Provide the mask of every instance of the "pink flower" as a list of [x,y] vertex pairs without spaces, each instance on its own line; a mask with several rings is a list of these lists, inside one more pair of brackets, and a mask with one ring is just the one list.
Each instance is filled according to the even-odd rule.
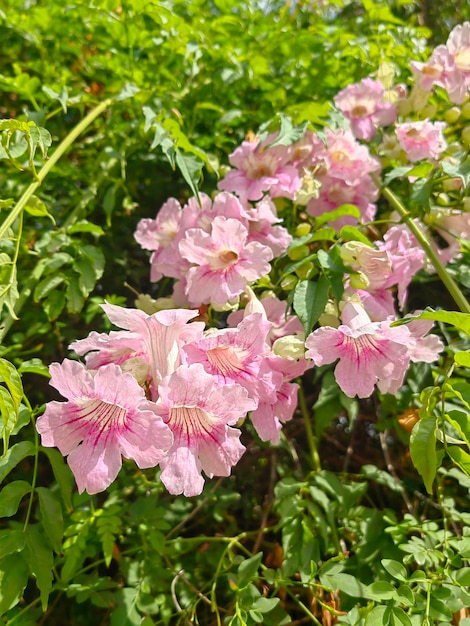
[[352,133],[359,139],[371,140],[380,126],[386,126],[391,124],[397,119],[397,113],[392,103],[385,101],[385,90],[382,84],[378,81],[367,78],[358,83],[352,84],[341,91],[334,97],[335,105],[351,123]]
[[[303,327],[298,317],[288,313],[286,301],[282,301],[275,297],[267,297],[259,301],[266,313],[266,316],[271,325],[271,328],[268,335],[268,342],[272,345],[276,339],[288,335],[292,335],[303,330]],[[244,310],[239,310],[230,314],[227,319],[228,326],[235,327],[243,318]]]
[[213,219],[211,232],[207,233],[201,229],[190,229],[179,245],[181,256],[194,265],[188,270],[187,281],[187,297],[194,306],[212,303],[223,305],[233,300],[243,292],[248,283],[253,282],[270,271],[270,261],[273,255],[270,249],[257,242],[247,243],[248,231],[242,223],[234,219],[218,216]]
[[443,122],[430,122],[424,119],[423,121],[398,124],[396,126],[396,136],[409,161],[414,162],[424,159],[438,159],[447,146],[447,143],[443,135],[443,130],[447,125]]
[[189,344],[183,348],[187,363],[201,363],[206,371],[216,378],[220,384],[237,383],[246,389],[250,398],[258,401],[260,395],[274,397],[275,387],[272,380],[272,370],[264,367],[263,357],[268,354],[269,348],[266,339],[270,329],[270,323],[263,320],[260,313],[254,313],[246,317],[238,324],[237,328],[229,328],[211,332],[197,341]]
[[103,365],[93,376],[81,363],[65,359],[62,364],[54,363],[50,366],[51,383],[69,402],[51,402],[47,404],[45,412],[36,422],[44,447],[57,446],[63,455],[68,455],[68,461],[77,482],[79,492],[97,493],[107,488],[115,479],[122,465],[122,456],[134,460],[140,468],[154,467],[163,459],[173,440],[171,432],[154,410],[155,405],[146,399],[144,391],[130,373],[123,373],[116,364]]
[[416,239],[406,225],[401,225],[392,226],[385,234],[383,241],[377,241],[376,244],[379,250],[387,252],[392,263],[392,270],[385,283],[381,287],[388,288],[398,284],[398,300],[400,307],[403,307],[406,300],[408,286],[416,273],[424,267],[425,257],[425,253],[419,245]]
[[278,444],[280,437],[280,431],[284,423],[291,420],[297,406],[297,398],[299,385],[289,381],[302,375],[311,365],[304,358],[300,359],[287,358],[272,354],[265,357],[265,364],[275,375],[272,380],[276,382],[276,390],[274,398],[261,398],[257,408],[251,412],[251,419],[254,427],[262,441],[269,441],[274,444]]
[[177,245],[177,236],[180,230],[183,210],[179,202],[175,198],[170,198],[161,207],[155,219],[144,218],[139,222],[134,236],[137,242],[145,249],[154,251],[151,257],[151,282],[156,282],[164,276],[169,276],[175,278],[180,278],[184,272],[185,263],[179,253]]
[[326,135],[327,147],[315,155],[314,160],[320,167],[319,173],[320,177],[325,174],[332,178],[338,179],[351,186],[360,185],[369,173],[380,171],[380,164],[376,158],[372,157],[367,147],[358,143],[350,130],[341,129],[333,131],[327,128]]
[[[103,308],[111,322],[126,331],[112,331],[109,335],[92,333],[88,338],[74,342],[69,347],[81,355],[87,354],[86,361],[88,367],[97,368],[109,363],[117,363],[124,369],[135,375],[137,371],[146,371],[151,395],[155,399],[156,388],[162,378],[176,369],[181,363],[181,346],[201,338],[204,327],[202,322],[187,323],[198,315],[198,311],[180,309],[162,310],[150,316],[138,309],[123,308],[115,305],[105,304]],[[138,376],[134,376],[143,383]]]
[[392,328],[389,321],[379,322],[372,322],[363,308],[359,305],[347,303],[343,310],[342,323],[339,328],[323,327],[316,330],[306,339],[306,357],[312,359],[315,365],[324,365],[339,359],[334,372],[338,385],[347,396],[364,398],[371,395],[376,384],[382,392],[396,392],[402,383],[410,361],[408,346],[410,342],[410,331],[402,326]]
[[162,470],[161,479],[170,493],[191,496],[201,493],[204,483],[202,471],[209,477],[218,476],[229,476],[232,468],[239,460],[245,449],[239,440],[240,431],[231,426],[256,406],[255,402],[248,398],[246,390],[236,384],[219,385],[215,378],[206,372],[201,364],[181,365],[172,375],[164,379],[159,387],[159,398],[155,409],[174,434],[174,443],[167,456],[160,463]]
[[266,147],[275,137],[271,137],[263,143],[244,141],[229,157],[229,161],[236,169],[230,171],[218,184],[219,189],[231,192],[237,193],[243,202],[251,200],[260,200],[266,191],[273,197],[280,196],[293,199],[300,186],[300,179],[296,168],[288,164],[290,157],[288,149],[283,146],[279,146],[272,148]]

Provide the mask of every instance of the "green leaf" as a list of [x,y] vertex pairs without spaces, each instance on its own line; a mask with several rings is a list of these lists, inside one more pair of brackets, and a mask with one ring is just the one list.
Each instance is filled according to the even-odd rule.
[[40,510],[41,516],[41,522],[46,534],[50,541],[52,546],[56,553],[60,554],[62,550],[62,544],[64,529],[64,524],[61,505],[54,493],[50,490],[44,487],[38,487],[36,490],[39,497]]
[[11,554],[0,561],[0,615],[4,615],[9,609],[17,605],[22,597],[28,581],[29,572],[26,564],[22,557],[16,554]]
[[401,607],[392,607],[391,612],[391,618],[392,616],[391,623],[395,626],[399,626],[400,624],[403,626],[412,626],[412,623],[409,617]]
[[373,247],[371,241],[356,227],[350,225],[346,225],[341,228],[339,235],[342,240],[347,241],[359,241],[370,247]]
[[17,466],[19,462],[28,456],[34,455],[36,451],[35,445],[29,441],[22,441],[9,448],[8,450],[0,460],[0,482],[2,482],[9,472]]
[[54,448],[41,448],[48,458],[51,465],[54,476],[58,484],[66,510],[71,511],[73,507],[71,498],[74,485],[74,480],[72,472],[64,460],[63,456]]
[[412,176],[418,178],[425,178],[433,171],[434,167],[433,163],[429,162],[424,162],[413,167],[408,171],[407,176],[410,177]]
[[56,320],[64,308],[66,303],[66,295],[64,291],[52,291],[44,300],[42,305],[45,312],[50,322],[51,321]]
[[263,555],[262,551],[253,556],[244,560],[239,566],[237,572],[237,584],[239,589],[242,589],[248,585],[253,579],[257,574]]
[[278,134],[274,141],[265,147],[267,148],[271,148],[279,145],[288,146],[300,140],[304,135],[309,122],[305,122],[298,127],[294,127],[291,120],[287,117],[281,114],[280,125],[280,129]]
[[70,313],[78,313],[82,310],[85,300],[84,296],[83,296],[78,277],[72,276],[69,280],[66,292],[67,307]]
[[456,465],[468,476],[470,476],[470,454],[466,453],[463,449],[457,446],[447,446],[447,452]]
[[334,574],[328,574],[320,575],[320,582],[334,591],[339,591],[355,598],[363,598],[367,597],[367,588],[357,577],[341,572]]
[[469,186],[468,185],[470,180],[470,158],[467,158],[463,163],[456,165],[450,162],[451,161],[442,160],[441,165],[444,172],[453,178],[457,177],[462,180],[465,188]]
[[198,184],[201,177],[203,162],[197,157],[193,155],[183,153],[178,149],[176,149],[175,156],[176,163],[184,179],[189,186],[194,195],[199,199]]
[[46,277],[37,284],[33,294],[34,301],[38,302],[43,299],[53,290],[54,290],[66,280],[66,277],[62,274],[54,274],[54,275]]
[[31,492],[31,485],[25,481],[19,480],[6,484],[0,492],[0,517],[9,517],[15,515],[19,507],[20,502],[26,494]]
[[355,205],[349,204],[343,204],[332,211],[326,212],[319,216],[314,218],[315,226],[317,228],[328,222],[332,222],[341,217],[346,216],[354,216],[358,221],[361,217],[360,210]]
[[470,314],[458,312],[438,311],[427,310],[416,316],[409,319],[429,319],[446,323],[451,325],[460,330],[461,330],[470,336]]
[[390,600],[394,595],[396,590],[395,586],[390,583],[386,581],[376,581],[366,587],[366,596],[372,599],[381,601],[386,600]]
[[4,557],[15,552],[19,552],[23,550],[25,543],[25,535],[23,530],[15,529],[7,529],[3,530],[0,530],[0,561],[4,559]]
[[111,614],[110,626],[140,626],[142,619],[142,617],[136,609],[136,605],[138,598],[138,590],[135,588],[125,587],[114,594],[118,604]]
[[470,367],[470,352],[465,351],[465,352],[461,351],[454,354],[454,360],[457,365],[465,367]]
[[48,217],[55,225],[55,221],[52,215],[48,211],[45,203],[38,197],[33,195],[28,201],[25,207],[25,211],[29,214],[36,217]]
[[365,622],[365,626],[386,626],[390,623],[385,619],[385,613],[388,607],[382,606],[376,606],[366,615]]
[[382,559],[381,562],[385,570],[394,578],[402,582],[406,581],[407,577],[407,573],[406,569],[403,564],[397,561],[390,559]]
[[328,300],[329,284],[325,277],[321,277],[319,281],[316,282],[304,280],[298,282],[294,290],[293,307],[303,326],[306,336],[311,333],[312,328],[324,311]]
[[436,436],[436,418],[432,416],[420,419],[415,425],[410,436],[410,452],[413,463],[415,467],[423,479],[427,492],[431,494],[434,479],[437,471]]
[[53,553],[49,546],[45,536],[41,532],[37,525],[29,525],[27,529],[26,538],[26,546],[25,555],[32,574],[36,579],[36,583],[40,593],[42,607],[43,613],[47,608],[49,595],[53,587],[53,574],[54,558]]

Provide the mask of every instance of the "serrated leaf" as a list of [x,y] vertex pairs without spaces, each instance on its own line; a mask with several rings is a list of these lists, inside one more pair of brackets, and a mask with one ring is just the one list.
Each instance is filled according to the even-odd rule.
[[42,305],[45,312],[50,322],[56,320],[65,307],[66,301],[66,296],[65,292],[61,291],[53,291],[45,298]]
[[53,586],[53,575],[54,557],[52,552],[45,537],[37,526],[33,525],[29,525],[26,534],[26,548],[25,553],[30,570],[36,580],[36,584],[40,592],[41,602],[43,611],[47,611],[48,599]]
[[62,509],[59,501],[52,491],[43,487],[38,487],[36,490],[39,497],[40,510],[41,516],[41,522],[45,532],[50,541],[52,546],[56,553],[60,554],[62,549],[62,544],[64,528]]
[[63,457],[55,448],[43,448],[42,450],[49,459],[55,479],[58,483],[64,505],[67,511],[72,511],[72,500],[71,500],[74,483],[73,475],[69,467],[65,462]]
[[294,127],[290,118],[289,118],[281,114],[280,125],[280,129],[278,134],[274,141],[267,145],[266,148],[271,148],[280,145],[285,146],[289,146],[303,138],[309,122],[305,122],[298,127]]
[[410,436],[410,452],[413,463],[422,478],[428,493],[432,494],[432,488],[437,469],[436,440],[436,418],[431,416],[420,419],[415,425]]
[[69,312],[74,313],[78,313],[82,310],[85,300],[81,290],[78,277],[73,276],[69,280],[67,288],[66,293],[67,308]]
[[31,492],[31,485],[25,481],[19,480],[6,484],[0,492],[0,517],[10,517],[16,514],[18,510],[20,502],[27,493]]
[[64,282],[66,278],[63,274],[59,273],[51,276],[46,277],[37,284],[33,294],[33,298],[36,303],[43,299],[53,290]]
[[328,300],[329,286],[328,281],[323,277],[316,282],[304,280],[298,282],[294,290],[293,307],[303,326],[307,337],[310,333],[312,328],[324,311]]

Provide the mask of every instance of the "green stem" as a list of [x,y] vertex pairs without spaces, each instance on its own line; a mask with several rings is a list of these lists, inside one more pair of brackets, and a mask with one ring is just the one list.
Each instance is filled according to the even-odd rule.
[[315,472],[319,472],[321,469],[321,464],[316,441],[311,424],[311,417],[306,403],[302,385],[299,385],[298,397],[299,401],[299,405],[304,421],[305,427],[313,468]]
[[470,313],[470,304],[456,283],[445,268],[431,244],[416,222],[413,219],[399,198],[392,192],[390,188],[381,185],[380,179],[376,175],[372,175],[376,184],[380,188],[383,195],[389,202],[392,207],[397,211],[413,234],[433,265],[438,275],[461,311],[465,313]]
[[0,227],[0,240],[4,237],[7,231],[17,219],[32,196],[54,166],[82,132],[113,102],[110,98],[101,103],[86,116],[64,139],[37,175],[36,179],[25,191],[16,205],[11,211]]

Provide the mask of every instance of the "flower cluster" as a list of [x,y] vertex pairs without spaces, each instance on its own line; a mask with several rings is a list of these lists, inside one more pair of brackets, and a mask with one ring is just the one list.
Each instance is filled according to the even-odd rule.
[[243,292],[247,286],[269,272],[272,258],[283,253],[292,239],[285,228],[277,224],[278,220],[275,204],[266,198],[255,207],[245,204],[232,193],[220,193],[212,200],[206,195],[201,193],[201,205],[193,197],[183,208],[176,199],[170,199],[162,206],[155,219],[144,219],[139,223],[135,237],[144,249],[153,251],[151,258],[151,281],[157,281],[166,276],[176,279],[174,299],[181,306],[198,306],[202,304],[224,305],[228,302],[234,302]]
[[[36,424],[44,446],[57,446],[68,459],[80,491],[97,492],[106,488],[116,477],[124,456],[143,468],[160,467],[162,481],[171,494],[197,495],[203,490],[204,476],[228,476],[244,452],[240,426],[248,417],[261,440],[278,443],[282,425],[292,418],[297,404],[298,380],[309,368],[335,363],[334,373],[338,386],[346,396],[366,398],[375,391],[397,394],[412,362],[434,362],[444,346],[430,331],[433,324],[419,319],[395,326],[406,307],[409,286],[418,271],[430,269],[417,231],[429,235],[430,222],[448,246],[442,249],[429,237],[438,259],[447,262],[458,256],[462,239],[470,239],[470,222],[466,210],[431,208],[432,220],[400,221],[400,216],[389,210],[376,221],[381,172],[387,167],[397,168],[389,179],[402,177],[403,183],[413,183],[420,171],[434,172],[449,155],[446,123],[428,120],[427,97],[435,85],[447,91],[450,102],[461,104],[470,88],[470,22],[454,28],[446,45],[437,47],[427,62],[410,64],[415,80],[409,93],[404,85],[386,86],[370,77],[340,91],[333,100],[337,110],[330,129],[263,135],[242,143],[228,158],[232,169],[218,182],[218,192],[212,197],[202,193],[182,206],[174,197],[166,201],[154,219],[141,219],[134,237],[151,255],[151,282],[173,279],[170,309],[147,313],[106,304],[102,307],[112,323],[122,330],[94,333],[70,346],[86,363],[69,360],[51,366],[51,383],[67,401],[51,401]],[[310,281],[322,280],[314,295],[325,293],[324,301],[304,299]],[[288,221],[292,237],[280,218],[283,205],[293,209]],[[208,310],[215,320],[207,330],[199,315]],[[282,292],[286,277],[295,294],[286,300]],[[455,176],[450,187],[460,192],[464,178]],[[455,163],[450,160],[439,172],[457,171]],[[322,307],[309,326],[310,308]],[[416,120],[405,117],[413,111],[419,113]],[[260,299],[254,293],[270,286]]]
[[[254,426],[262,439],[278,442],[280,425],[291,418],[296,405],[297,386],[289,380],[302,374],[310,365],[304,360],[275,354],[268,336],[272,328],[264,313],[248,313],[235,327],[204,334],[204,323],[194,320],[199,312],[185,309],[162,310],[149,316],[139,309],[127,309],[108,304],[102,306],[111,321],[122,330],[105,333],[92,332],[86,339],[76,341],[69,347],[85,358],[85,365],[69,359],[51,366],[51,383],[68,402],[51,401],[36,424],[44,446],[56,446],[67,457],[80,491],[95,493],[106,489],[116,477],[122,463],[121,456],[134,460],[141,469],[160,466],[162,481],[171,494],[197,495],[203,490],[202,470],[207,476],[228,476],[244,451],[236,424],[251,411]],[[276,332],[282,336],[283,332],[278,324]]]

